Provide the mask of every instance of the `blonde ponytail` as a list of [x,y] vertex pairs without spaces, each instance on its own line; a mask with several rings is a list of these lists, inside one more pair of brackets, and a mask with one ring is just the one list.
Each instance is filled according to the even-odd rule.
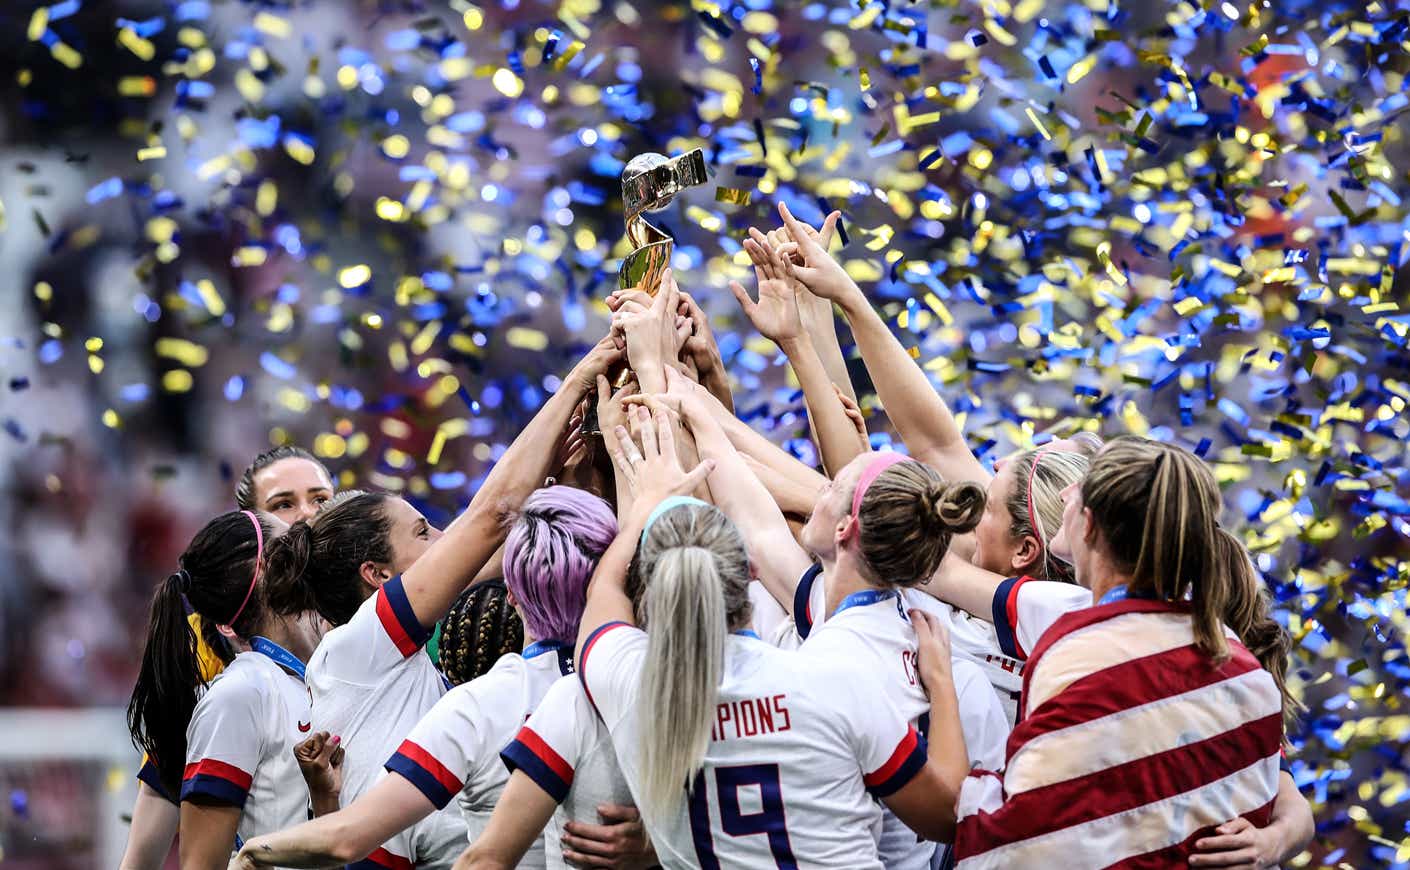
[[649,527],[641,542],[628,584],[636,598],[637,615],[648,636],[638,713],[640,720],[644,816],[656,820],[676,810],[703,764],[708,747],[719,688],[723,679],[726,637],[731,630],[748,625],[750,610],[748,595],[749,563],[741,534],[717,509],[704,505],[684,505],[666,510]]
[[659,556],[643,597],[648,634],[648,647],[642,675],[642,750],[645,801],[653,816],[673,811],[702,764],[709,741],[712,715],[723,672],[724,645],[727,629],[722,582],[709,551],[693,546],[669,549]]

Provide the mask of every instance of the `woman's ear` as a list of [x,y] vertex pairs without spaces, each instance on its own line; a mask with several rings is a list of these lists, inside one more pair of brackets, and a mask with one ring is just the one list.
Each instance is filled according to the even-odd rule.
[[221,624],[217,624],[216,629],[221,636],[227,639],[234,640],[238,639],[238,635],[234,632],[233,628],[228,625]]
[[1031,535],[1026,535],[1021,538],[1018,548],[1011,559],[1011,570],[1021,573],[1034,568],[1041,555],[1041,548],[1036,537]]
[[845,543],[857,533],[859,529],[859,523],[849,514],[840,519],[835,528],[835,542],[839,547]]
[[1095,543],[1097,536],[1097,532],[1096,527],[1093,521],[1093,514],[1089,508],[1084,507],[1081,512],[1083,523],[1083,531],[1082,538],[1084,543],[1090,547]]
[[378,588],[390,578],[390,574],[377,563],[365,560],[359,567],[359,573],[364,583],[374,590]]

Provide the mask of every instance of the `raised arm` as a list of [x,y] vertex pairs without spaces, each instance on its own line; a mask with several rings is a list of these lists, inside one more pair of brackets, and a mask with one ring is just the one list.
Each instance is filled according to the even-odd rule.
[[[855,404],[858,398],[851,381],[838,338],[832,302],[812,293],[794,277],[791,281],[803,328],[810,338],[829,379]],[[841,212],[834,211],[826,217],[820,230],[814,230],[810,225],[800,222],[809,236],[813,238],[825,252],[829,250]],[[776,248],[794,238],[786,226],[766,233],[770,244]],[[803,264],[802,258],[795,253],[791,258],[799,265]]]
[[813,294],[838,304],[851,327],[853,337],[889,417],[913,456],[937,469],[948,480],[986,481],[991,475],[971,453],[956,420],[927,377],[869,303],[864,294],[843,269],[816,241],[808,237],[805,226],[795,219],[780,202],[780,213],[797,243],[805,265],[794,265],[794,273]]
[[795,296],[790,283],[792,266],[787,258],[793,247],[793,243],[782,249],[774,249],[759,230],[751,228],[751,238],[745,240],[744,246],[754,264],[759,299],[756,303],[738,282],[731,282],[731,288],[747,316],[758,331],[775,342],[785,353],[803,390],[811,427],[828,474],[835,474],[856,456],[867,449],[866,443],[858,438],[857,432],[834,388],[808,334],[803,328]]
[[770,496],[784,514],[786,518],[791,515],[795,517],[808,516],[814,508],[825,482],[825,478],[817,476],[815,484],[810,477],[807,481],[784,475],[770,466],[766,466],[747,454],[740,452],[738,454],[754,475],[766,488]]
[[813,562],[795,540],[781,511],[765,487],[749,469],[711,412],[703,388],[668,372],[668,398],[677,402],[682,416],[694,435],[702,458],[714,461],[710,481],[716,505],[744,535],[751,558],[760,580],[785,610],[790,612],[798,580]]
[[979,567],[952,553],[947,553],[934,575],[924,584],[918,588],[936,598],[986,621],[993,621],[993,600],[998,587],[1007,578]]
[[261,867],[313,868],[336,867],[357,862],[371,854],[389,839],[437,810],[433,803],[414,785],[402,776],[389,775],[383,777],[370,789],[347,806],[335,812],[275,833],[256,837],[246,842],[229,866],[245,870]]
[[694,364],[699,382],[704,387],[728,410],[733,413],[733,400],[728,375],[724,367],[720,352],[707,316],[690,294],[681,290],[679,311],[691,321],[692,332],[685,342],[681,352]]
[[596,377],[622,356],[610,338],[604,338],[579,362],[497,462],[467,508],[444,533],[403,575],[404,590],[420,624],[430,626],[439,620],[497,550],[507,533],[502,521],[504,514],[518,507],[549,475],[562,434],[584,394],[596,389]]
[[627,477],[628,488],[633,494],[631,508],[621,512],[618,534],[600,560],[587,590],[587,600],[581,620],[575,661],[582,661],[582,646],[596,629],[608,622],[618,621],[635,624],[632,603],[625,590],[627,572],[651,511],[666,497],[692,492],[702,484],[714,467],[710,460],[703,461],[688,473],[682,469],[676,453],[675,439],[667,413],[663,410],[654,416],[639,405],[634,412],[640,447],[624,426],[617,426],[613,432],[604,432],[616,473]]

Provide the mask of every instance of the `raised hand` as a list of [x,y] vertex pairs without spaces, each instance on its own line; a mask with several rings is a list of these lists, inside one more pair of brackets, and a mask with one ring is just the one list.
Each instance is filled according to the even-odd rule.
[[321,798],[337,807],[338,795],[343,789],[343,761],[345,754],[342,745],[343,737],[330,736],[326,730],[320,730],[293,748],[293,759],[299,763],[299,773],[303,773],[303,780],[309,787],[309,794],[316,802]]
[[840,303],[853,294],[861,294],[860,290],[837,261],[831,257],[821,243],[821,233],[795,218],[784,203],[779,202],[779,211],[786,227],[797,246],[797,254],[803,259],[801,264],[791,263],[794,275],[811,292],[821,298]]
[[645,388],[652,389],[663,385],[661,371],[666,362],[676,360],[683,339],[682,329],[678,327],[679,289],[674,279],[672,270],[667,269],[664,275],[662,288],[650,301],[649,307],[643,308],[636,297],[623,300],[614,313],[612,319],[612,332],[623,337],[629,363]]
[[753,264],[760,298],[755,302],[744,287],[736,281],[729,282],[731,289],[750,321],[758,332],[781,346],[803,336],[803,329],[794,292],[789,282],[789,273],[794,267],[786,257],[796,247],[792,243],[782,248],[774,248],[759,230],[750,228],[750,237],[742,243]]
[[623,348],[617,345],[612,335],[600,339],[574,367],[565,379],[565,386],[577,390],[577,395],[590,394],[594,387],[598,376],[606,374],[612,366],[621,361],[624,357]]
[[842,404],[844,412],[856,428],[863,442],[869,444],[869,436],[866,426],[865,419],[859,407],[835,382],[832,386],[838,399]]
[[562,840],[564,858],[576,867],[609,868],[616,870],[630,870],[656,866],[655,854],[638,812],[634,807],[604,804],[597,807],[602,824],[596,825],[577,821],[567,822]]
[[638,385],[632,380],[613,393],[605,376],[599,375],[597,379],[597,410],[599,430],[610,445],[610,434],[619,426],[624,426],[628,424],[626,400],[638,392]]
[[682,346],[682,357],[691,359],[698,373],[703,373],[721,364],[719,350],[707,316],[689,293],[681,290],[678,314],[689,321],[691,329]]
[[677,456],[674,435],[665,409],[659,410],[655,418],[644,408],[639,406],[634,411],[640,446],[623,425],[614,429],[615,439],[609,448],[617,473],[625,476],[634,497],[631,511],[644,521],[645,515],[665,498],[694,492],[713,469],[713,461],[703,461],[688,473],[683,469]]
[[[816,229],[804,222],[798,222],[805,235],[817,243],[825,252],[829,250],[841,213],[833,210],[825,219],[821,229]],[[769,243],[776,247],[788,242],[800,242],[801,240],[794,237],[789,227],[785,226],[766,233]],[[795,251],[790,256],[791,261],[797,265],[807,265],[800,251]]]

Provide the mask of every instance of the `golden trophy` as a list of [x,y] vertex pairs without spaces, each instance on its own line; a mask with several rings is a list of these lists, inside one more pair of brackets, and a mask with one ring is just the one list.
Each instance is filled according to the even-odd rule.
[[[619,289],[636,288],[653,297],[660,289],[664,272],[670,264],[673,247],[673,238],[646,220],[643,215],[664,210],[676,195],[687,188],[704,184],[708,178],[702,149],[696,149],[674,158],[655,153],[640,154],[629,161],[622,174],[622,188],[625,216],[626,237],[633,248],[622,260],[618,274]],[[589,402],[590,407],[584,417],[581,429],[584,434],[595,434],[599,432],[595,405]],[[632,378],[630,369],[624,367],[611,381],[619,389]]]
[[637,155],[625,167],[622,177],[622,186],[625,215],[626,237],[634,249],[623,258],[619,271],[619,287],[640,289],[653,296],[658,292],[663,272],[669,266],[674,240],[663,231],[648,222],[642,215],[666,209],[676,194],[687,188],[703,184],[707,181],[706,166],[701,148],[670,159],[654,152]]

